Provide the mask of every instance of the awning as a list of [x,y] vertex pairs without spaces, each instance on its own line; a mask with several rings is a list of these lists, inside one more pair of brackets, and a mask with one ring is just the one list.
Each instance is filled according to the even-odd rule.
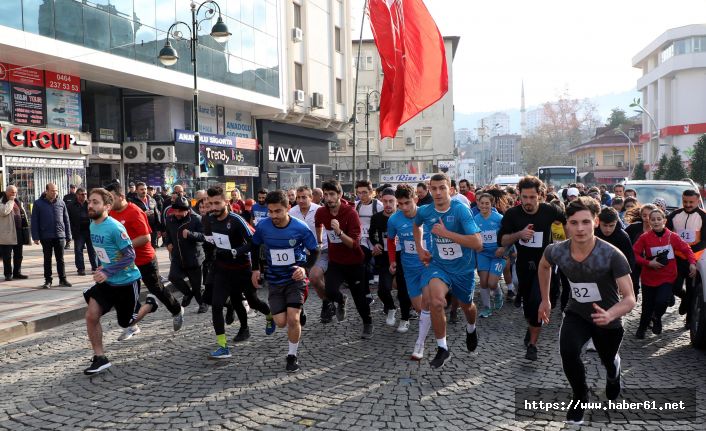
[[628,176],[629,174],[627,170],[626,169],[624,170],[601,171],[593,171],[594,176],[597,178],[624,178]]

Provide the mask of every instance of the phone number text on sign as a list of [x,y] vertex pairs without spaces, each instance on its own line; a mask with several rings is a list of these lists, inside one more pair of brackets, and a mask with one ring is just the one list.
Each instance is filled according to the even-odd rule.
[[45,71],[46,85],[47,88],[79,93],[81,90],[80,82],[80,78],[76,76],[64,74],[56,73],[57,72]]

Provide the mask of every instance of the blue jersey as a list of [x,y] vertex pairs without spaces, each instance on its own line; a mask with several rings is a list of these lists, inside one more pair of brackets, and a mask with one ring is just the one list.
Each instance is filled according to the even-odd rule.
[[[132,243],[124,226],[112,217],[107,217],[103,222],[99,223],[91,222],[90,227],[90,235],[96,254],[97,263],[101,266],[108,267],[115,264],[122,259],[123,255],[121,251],[127,247],[132,247]],[[117,286],[128,285],[142,277],[133,259],[132,262],[107,279],[108,284]]]
[[493,256],[498,247],[497,240],[498,235],[497,234],[501,226],[501,223],[503,216],[497,212],[491,212],[487,219],[480,213],[474,216],[474,220],[479,228],[480,229],[483,243],[483,249],[482,253],[491,256]]
[[[417,252],[413,234],[413,230],[414,218],[407,218],[401,210],[398,210],[390,217],[387,224],[388,234],[388,238],[398,238],[398,243],[401,250],[401,262],[405,272],[416,269],[420,270],[424,268],[423,264],[420,260]],[[424,231],[423,243],[428,247],[430,240],[429,232]]]
[[268,217],[260,221],[256,227],[252,240],[255,245],[264,245],[268,267],[265,274],[268,282],[273,285],[283,285],[291,283],[294,270],[293,266],[303,266],[307,259],[306,250],[315,250],[318,244],[313,234],[306,224],[300,220],[291,217],[288,225],[282,228],[274,226],[272,219]]
[[[442,212],[437,211],[434,205],[420,207],[414,221],[417,226],[423,226],[424,232],[431,232],[434,225],[442,219],[447,230],[464,235],[472,235],[480,232],[471,214],[470,208],[461,202],[452,200],[449,210]],[[431,249],[432,259],[435,264],[450,274],[461,275],[474,271],[476,264],[475,254],[474,250],[464,247],[450,240],[431,233]]]
[[263,219],[268,218],[268,209],[266,205],[260,205],[259,203],[255,203],[252,207],[252,211],[253,226],[255,226]]

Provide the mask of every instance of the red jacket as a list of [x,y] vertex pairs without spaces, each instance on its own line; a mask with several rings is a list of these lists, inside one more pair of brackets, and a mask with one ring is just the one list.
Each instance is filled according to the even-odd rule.
[[[660,238],[652,230],[642,234],[633,246],[635,257],[637,264],[642,266],[641,277],[642,285],[653,286],[659,286],[665,283],[673,283],[677,277],[677,270],[674,252],[678,252],[686,257],[690,264],[696,264],[695,255],[687,243],[682,240],[678,235],[665,228],[663,234]],[[648,266],[650,261],[659,249],[671,245],[672,250],[667,265],[660,269],[654,269]]]

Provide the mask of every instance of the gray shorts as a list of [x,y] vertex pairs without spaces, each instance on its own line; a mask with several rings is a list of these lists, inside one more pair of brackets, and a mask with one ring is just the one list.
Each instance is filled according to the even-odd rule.
[[308,280],[306,281],[293,282],[286,285],[279,286],[273,285],[269,285],[269,292],[268,301],[272,315],[275,315],[286,312],[287,308],[301,308],[304,303],[305,302],[308,290]]
[[324,274],[327,271],[329,262],[328,257],[328,249],[320,250],[320,254],[314,266],[319,267],[322,271]]

